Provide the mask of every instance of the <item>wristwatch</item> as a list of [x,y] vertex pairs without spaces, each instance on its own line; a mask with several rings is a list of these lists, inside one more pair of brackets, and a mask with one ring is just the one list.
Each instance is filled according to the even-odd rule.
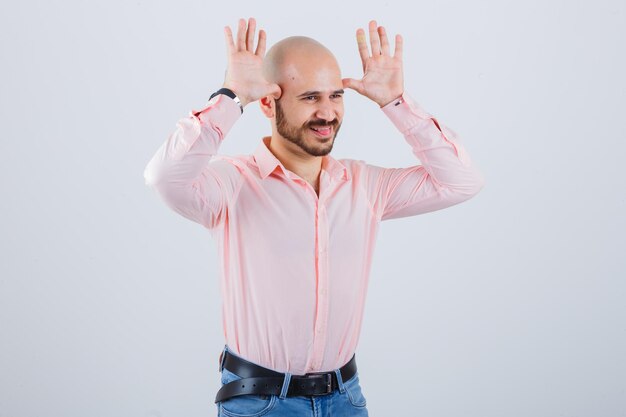
[[243,112],[243,107],[240,100],[233,91],[227,88],[221,88],[215,92],[210,96],[209,100],[210,100],[217,95],[222,94],[227,96],[234,100],[239,106],[242,114]]

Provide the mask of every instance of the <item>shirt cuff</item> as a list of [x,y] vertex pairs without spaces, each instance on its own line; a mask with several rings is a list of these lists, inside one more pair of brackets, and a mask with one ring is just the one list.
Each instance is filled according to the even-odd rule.
[[434,117],[429,113],[418,103],[414,100],[405,91],[401,96],[381,108],[382,110],[397,128],[404,134],[410,129]]
[[219,94],[208,101],[204,108],[198,110],[192,109],[189,113],[189,117],[195,117],[200,121],[200,125],[208,127],[217,127],[221,134],[221,140],[225,136],[242,114],[240,107],[233,99],[225,95]]

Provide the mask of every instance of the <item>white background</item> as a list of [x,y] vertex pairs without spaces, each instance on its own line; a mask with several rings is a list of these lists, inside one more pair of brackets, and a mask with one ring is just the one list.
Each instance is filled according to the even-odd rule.
[[[372,19],[405,38],[405,90],[428,111],[455,131],[486,179],[485,188],[473,199],[445,210],[381,223],[357,358],[361,382],[371,416],[488,417],[626,417],[626,175],[624,171],[626,95],[626,5],[621,1],[416,2],[386,2],[110,1],[34,1],[3,4],[0,20],[0,104],[2,131],[0,142],[0,417],[128,417],[215,416],[214,396],[219,387],[218,356],[223,346],[216,245],[204,228],[172,212],[144,185],[143,168],[180,119],[201,106],[223,81],[226,55],[222,27],[236,27],[238,17],[255,17],[268,34],[268,47],[288,35],[307,35],[319,40],[336,54],[344,77],[359,78],[362,73],[354,32]],[[332,154],[390,167],[417,164],[408,144],[374,103],[350,90],[345,97],[346,115]],[[219,153],[250,154],[271,128],[254,102],[233,128]]]

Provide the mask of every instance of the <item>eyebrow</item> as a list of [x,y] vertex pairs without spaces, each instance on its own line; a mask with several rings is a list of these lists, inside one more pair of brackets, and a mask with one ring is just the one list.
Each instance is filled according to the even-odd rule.
[[[319,95],[322,93],[319,91],[308,91],[306,92],[301,94],[296,97],[301,97],[315,95]],[[332,92],[332,94],[344,94],[344,89],[340,89]]]

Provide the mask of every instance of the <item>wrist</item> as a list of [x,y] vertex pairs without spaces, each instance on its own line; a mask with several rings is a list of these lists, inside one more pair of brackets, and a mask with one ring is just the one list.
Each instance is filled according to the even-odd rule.
[[242,94],[242,89],[239,87],[235,85],[225,82],[222,86],[222,88],[227,88],[234,92],[235,94],[239,99],[242,105],[243,107],[251,102]]
[[240,108],[242,114],[243,112],[243,107],[248,103],[239,96],[235,90],[226,84],[224,84],[220,89],[213,93],[210,97],[210,99],[219,94],[225,95],[236,102]]
[[402,98],[403,92],[402,92],[399,94],[390,96],[387,98],[376,103],[382,108],[393,102],[398,100],[398,99]]

